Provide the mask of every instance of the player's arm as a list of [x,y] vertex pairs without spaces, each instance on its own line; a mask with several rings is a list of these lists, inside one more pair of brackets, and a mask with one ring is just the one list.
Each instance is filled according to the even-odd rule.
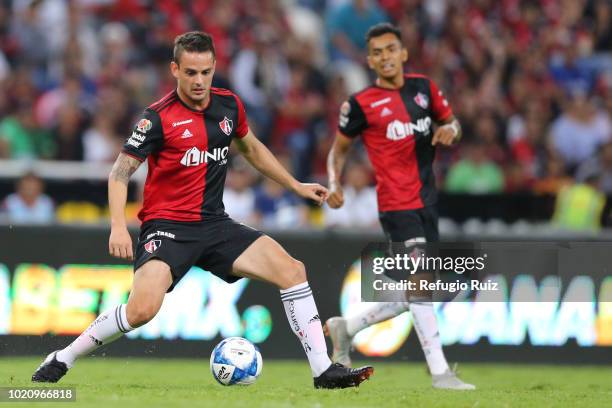
[[439,123],[439,126],[436,130],[432,138],[432,145],[441,144],[439,145],[449,146],[453,145],[459,142],[462,136],[462,130],[459,122],[453,114],[447,118]]
[[282,165],[263,143],[257,139],[250,129],[244,137],[235,139],[240,152],[254,168],[266,176],[277,182],[286,188],[302,197],[313,200],[320,205],[327,199],[328,191],[325,187],[315,183],[301,183],[292,176]]
[[133,254],[132,241],[128,231],[125,215],[125,209],[127,201],[128,185],[131,175],[137,170],[141,163],[140,161],[124,153],[120,153],[111,170],[108,181],[108,191],[109,207],[111,219],[111,232],[109,242],[109,253],[114,256],[125,259],[132,260]]
[[353,139],[344,136],[341,132],[337,132],[335,139],[327,158],[328,185],[330,189],[330,194],[328,199],[328,203],[331,208],[341,208],[344,202],[343,192],[341,184],[341,176]]

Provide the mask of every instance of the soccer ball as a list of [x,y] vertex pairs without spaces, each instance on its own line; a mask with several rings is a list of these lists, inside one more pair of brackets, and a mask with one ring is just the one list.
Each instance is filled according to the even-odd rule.
[[210,364],[211,371],[215,379],[221,384],[226,386],[233,385],[248,385],[253,384],[261,373],[263,364],[261,355],[258,348],[252,343],[244,338],[236,337],[231,337],[223,340],[215,347],[211,355]]

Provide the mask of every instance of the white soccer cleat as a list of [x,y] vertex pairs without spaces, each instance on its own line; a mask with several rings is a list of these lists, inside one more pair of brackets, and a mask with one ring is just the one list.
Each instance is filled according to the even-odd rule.
[[347,367],[351,367],[350,351],[352,338],[348,335],[346,319],[342,317],[333,317],[327,320],[326,325],[327,333],[331,339],[333,346],[332,362],[339,363]]
[[439,389],[454,390],[475,390],[476,388],[474,385],[466,383],[459,379],[454,371],[448,369],[445,373],[438,375],[432,375],[432,384],[433,388]]

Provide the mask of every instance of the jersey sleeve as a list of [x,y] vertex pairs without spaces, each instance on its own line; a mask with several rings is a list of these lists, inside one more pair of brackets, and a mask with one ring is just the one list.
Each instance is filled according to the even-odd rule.
[[246,112],[244,106],[242,102],[238,96],[234,95],[237,104],[238,112],[238,122],[235,134],[236,138],[242,138],[246,136],[249,130]]
[[453,114],[452,110],[447,100],[442,92],[432,80],[429,80],[430,86],[430,93],[432,101],[432,105],[433,119],[437,122],[443,121],[449,117]]
[[160,117],[158,113],[150,109],[146,109],[134,126],[130,137],[126,141],[123,147],[122,151],[127,154],[134,157],[140,161],[144,161],[148,155],[156,152],[163,146],[163,130]]
[[343,135],[353,138],[361,134],[363,130],[367,127],[367,122],[366,117],[361,107],[353,95],[341,105],[339,118],[338,129]]

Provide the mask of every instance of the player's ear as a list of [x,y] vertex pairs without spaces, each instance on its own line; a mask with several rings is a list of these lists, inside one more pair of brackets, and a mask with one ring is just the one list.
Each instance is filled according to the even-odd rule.
[[171,61],[170,66],[171,72],[174,78],[177,79],[178,79],[179,70],[180,70],[179,66],[178,65],[175,61]]
[[373,61],[369,53],[368,52],[367,58],[367,62],[370,69],[374,70],[375,68],[374,62]]
[[407,62],[409,55],[409,53],[406,47],[402,47],[401,56],[402,61],[403,63]]

